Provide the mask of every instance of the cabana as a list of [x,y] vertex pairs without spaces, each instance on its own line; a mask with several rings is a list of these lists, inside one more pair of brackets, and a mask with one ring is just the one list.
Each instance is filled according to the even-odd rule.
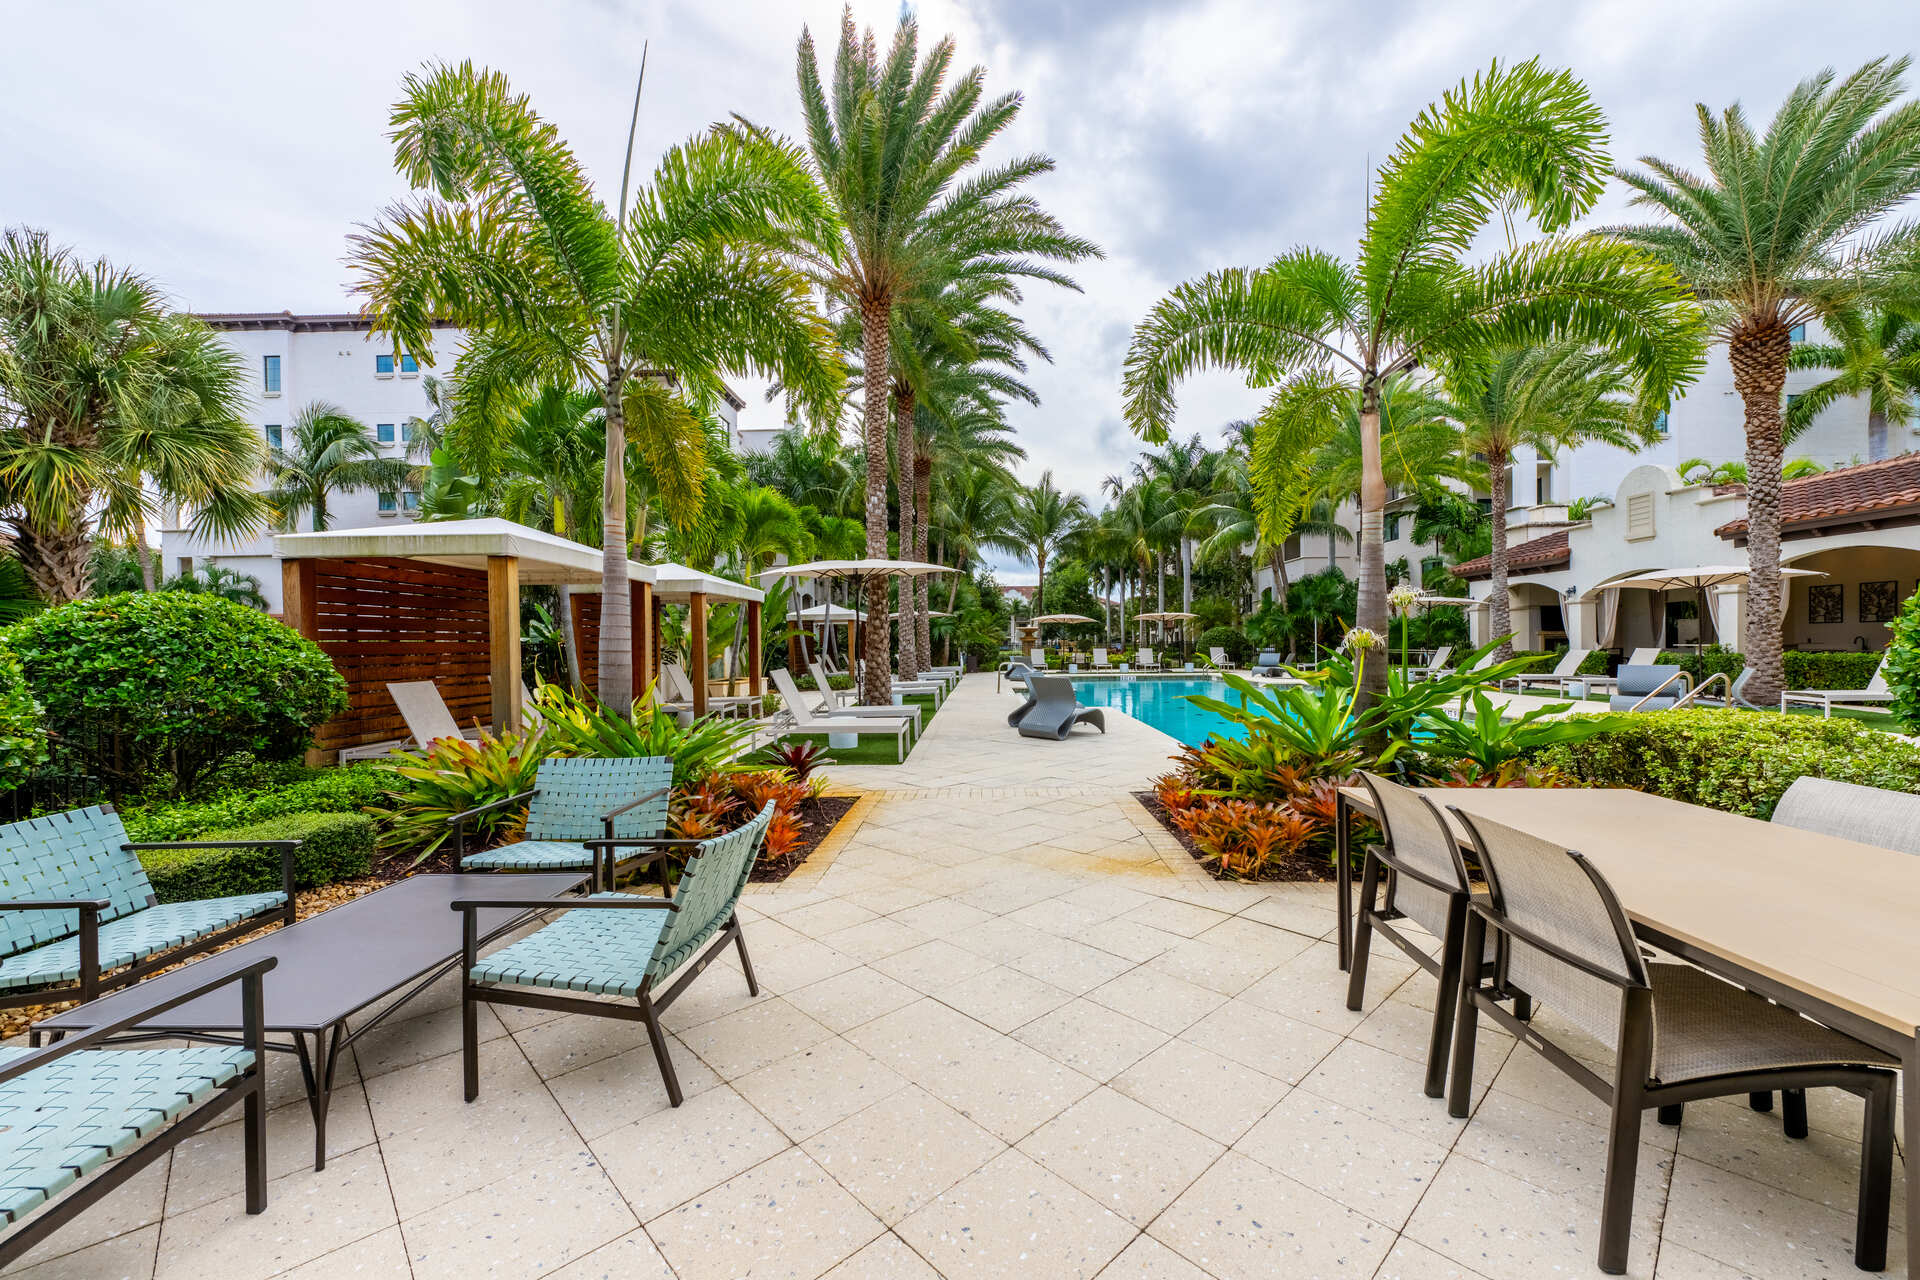
[[[489,518],[281,535],[274,540],[282,563],[285,622],[323,648],[348,684],[348,709],[316,730],[316,746],[329,757],[342,749],[404,737],[404,726],[385,688],[388,681],[433,680],[459,723],[511,728],[520,725],[521,680],[521,585],[570,586],[576,623],[590,615],[593,630],[575,625],[583,668],[596,657],[602,557],[600,550],[498,518]],[[628,578],[633,593],[635,654],[639,659],[655,652],[652,567],[628,562]],[[636,661],[636,672],[656,669],[656,663]]]
[[693,714],[697,717],[707,714],[708,674],[711,665],[706,612],[712,603],[738,602],[747,606],[744,642],[750,696],[759,697],[765,692],[761,658],[763,647],[762,590],[669,561],[649,566],[653,576],[651,593],[655,615],[651,620],[653,671],[659,670],[658,612],[665,603],[686,604],[689,608],[688,649],[688,674],[693,685]]

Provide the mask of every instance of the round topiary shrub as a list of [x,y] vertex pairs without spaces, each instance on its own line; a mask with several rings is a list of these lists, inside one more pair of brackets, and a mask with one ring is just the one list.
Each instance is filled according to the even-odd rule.
[[1888,687],[1895,694],[1889,708],[1897,723],[1908,733],[1920,732],[1920,590],[1906,600],[1891,627],[1891,639],[1885,652],[1882,670]]
[[1208,654],[1213,647],[1222,648],[1233,666],[1245,666],[1253,657],[1253,644],[1241,630],[1226,626],[1216,626],[1203,631],[1196,640],[1197,652],[1202,655]]
[[23,784],[34,771],[48,759],[47,734],[42,708],[29,690],[19,659],[12,651],[0,647],[0,791],[10,790]]
[[346,685],[319,647],[281,623],[252,609],[217,597],[171,593],[131,593],[58,605],[11,627],[5,637],[20,659],[28,687],[44,708],[55,750],[72,756],[71,764],[97,775],[115,795],[136,792],[164,782],[184,792],[224,758],[244,751],[266,760],[291,759],[308,745],[312,728],[346,708]]

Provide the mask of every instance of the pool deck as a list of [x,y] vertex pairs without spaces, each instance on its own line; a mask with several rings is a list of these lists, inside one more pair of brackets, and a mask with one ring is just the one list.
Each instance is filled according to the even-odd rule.
[[[1334,958],[1331,886],[1216,884],[1184,854],[1130,795],[1167,768],[1172,740],[1121,713],[1063,743],[1019,738],[1003,722],[1015,700],[986,675],[967,678],[904,766],[832,769],[835,784],[866,793],[844,826],[785,884],[752,887],[741,917],[764,990],[751,999],[731,953],[665,1015],[688,1100],[670,1110],[639,1027],[532,1010],[482,1008],[482,1094],[461,1102],[456,989],[447,982],[350,1051],[333,1114],[329,1168],[310,1171],[311,1132],[290,1063],[274,1062],[270,1207],[257,1218],[241,1213],[239,1130],[230,1124],[195,1138],[43,1245],[21,1276],[228,1280],[273,1276],[863,1280],[986,1277],[1074,1280],[1592,1276],[1605,1128],[1592,1098],[1496,1030],[1483,1032],[1472,1119],[1457,1122],[1419,1088],[1433,984],[1391,950],[1378,953],[1364,1011],[1348,1012]],[[1740,1102],[1693,1104],[1678,1131],[1645,1120],[1630,1276],[1694,1280],[1849,1275],[1858,1114],[1855,1104],[1815,1095],[1810,1139],[1794,1143]],[[1888,1276],[1904,1273],[1906,1241],[1896,1232]],[[1583,1044],[1545,1009],[1540,1024]]]

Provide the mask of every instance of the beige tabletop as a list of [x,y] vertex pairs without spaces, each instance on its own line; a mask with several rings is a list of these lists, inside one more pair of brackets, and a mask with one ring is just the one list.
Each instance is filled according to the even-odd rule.
[[[1920,858],[1629,790],[1597,789],[1423,789],[1444,810],[1451,805],[1581,852],[1608,878],[1635,923],[1890,1029],[1910,1041],[1920,1024]],[[1347,789],[1348,800],[1370,812],[1370,799],[1362,789]]]

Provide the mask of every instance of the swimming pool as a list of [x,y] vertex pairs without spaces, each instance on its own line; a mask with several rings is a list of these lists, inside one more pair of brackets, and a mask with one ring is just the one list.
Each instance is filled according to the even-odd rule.
[[1245,730],[1222,717],[1186,701],[1189,695],[1207,695],[1227,702],[1236,698],[1223,680],[1205,677],[1184,678],[1115,676],[1073,679],[1077,699],[1084,705],[1114,707],[1188,745],[1201,745],[1208,737],[1243,738]]

